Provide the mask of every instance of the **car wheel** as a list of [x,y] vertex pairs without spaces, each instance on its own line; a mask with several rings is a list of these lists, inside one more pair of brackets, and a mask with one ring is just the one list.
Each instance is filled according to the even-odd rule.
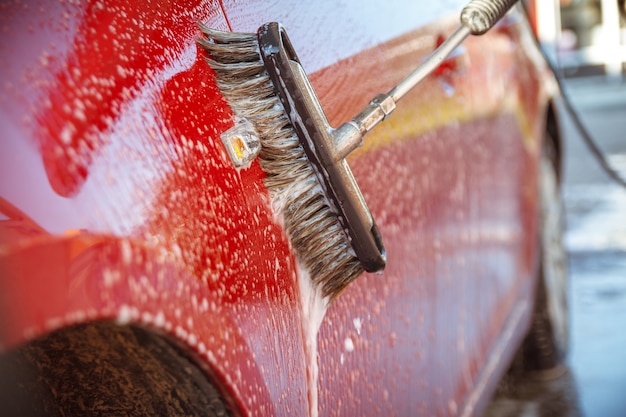
[[231,415],[223,397],[207,376],[180,347],[165,337],[138,326],[122,326],[112,322],[97,322],[63,329],[5,354],[0,357],[0,415],[29,417],[50,416],[193,416],[214,417]]
[[514,363],[524,371],[540,371],[547,377],[559,370],[567,354],[569,342],[568,285],[567,257],[563,242],[564,220],[564,209],[561,196],[557,171],[557,156],[553,140],[548,136],[545,141],[539,167],[540,217],[539,229],[540,253],[535,303],[530,330]]

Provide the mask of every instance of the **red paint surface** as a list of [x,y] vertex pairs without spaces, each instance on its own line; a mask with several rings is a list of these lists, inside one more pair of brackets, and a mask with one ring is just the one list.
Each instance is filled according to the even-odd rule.
[[[355,175],[363,180],[369,204],[375,212],[388,247],[388,266],[382,276],[368,275],[353,284],[331,309],[321,333],[322,385],[324,389],[322,409],[340,409],[342,414],[375,415],[447,415],[464,407],[463,401],[474,388],[481,368],[487,361],[490,347],[496,340],[519,296],[531,292],[535,262],[525,254],[534,250],[534,209],[536,201],[531,193],[524,190],[525,174],[535,171],[531,158],[519,158],[524,152],[521,139],[510,127],[514,122],[509,118],[496,118],[444,129],[402,144],[387,146],[379,152],[365,155],[353,163]],[[355,351],[346,351],[344,344],[347,337],[355,344]],[[359,334],[353,320],[363,320]],[[345,399],[345,386],[352,394],[350,402]],[[372,171],[385,172],[384,176],[366,175]]]
[[[248,415],[304,415],[308,410],[305,361],[295,262],[280,224],[273,218],[259,165],[237,172],[232,168],[218,136],[232,124],[232,117],[194,40],[199,35],[194,23],[200,19],[217,28],[258,26],[266,17],[253,13],[261,5],[187,1],[155,7],[146,1],[126,5],[114,0],[77,5],[66,3],[4,3],[0,22],[5,34],[0,53],[13,58],[0,71],[0,249],[2,346],[7,349],[69,324],[105,318],[142,323],[162,329],[197,352]],[[515,306],[529,298],[536,258],[536,161],[545,105],[539,70],[516,43],[522,42],[515,23],[483,40],[472,39],[446,79],[456,89],[452,95],[431,79],[406,98],[388,124],[373,131],[370,145],[350,159],[353,169],[384,236],[390,262],[383,276],[366,275],[358,279],[329,310],[320,332],[320,409],[321,415],[456,414],[476,406],[471,396],[482,377],[492,384],[498,374],[484,376],[484,366]],[[386,91],[436,45],[435,33],[449,33],[449,25],[437,25],[393,39],[316,73],[312,78],[331,121],[347,120],[378,91]],[[286,6],[272,6],[304,46],[300,57],[317,69],[346,54],[341,37],[325,38],[306,30],[308,18],[335,32],[340,21],[353,36],[364,33],[369,44],[390,40],[349,19],[350,8],[329,17],[330,2],[303,16]],[[375,62],[384,62],[385,70],[372,77]],[[508,344],[500,367],[516,347]],[[328,49],[311,48],[322,41]]]

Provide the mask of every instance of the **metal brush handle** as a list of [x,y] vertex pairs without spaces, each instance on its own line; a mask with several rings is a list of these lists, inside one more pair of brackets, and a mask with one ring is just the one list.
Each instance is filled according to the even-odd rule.
[[355,118],[336,129],[332,129],[283,27],[275,22],[264,25],[258,30],[259,52],[286,113],[311,164],[331,210],[335,213],[354,251],[356,257],[366,271],[373,272],[382,270],[386,263],[386,254],[380,233],[345,159],[350,152],[360,145],[365,134],[386,117],[395,109],[397,101],[439,66],[469,34],[482,34],[495,24],[517,0],[473,0],[463,11],[461,19],[462,25],[420,65],[402,81],[386,94],[377,95]]
[[344,158],[360,145],[365,134],[391,114],[396,107],[396,103],[420,82],[434,71],[470,34],[477,35],[482,35],[496,24],[518,0],[472,0],[462,11],[460,20],[462,25],[424,61],[412,72],[386,94],[379,94],[356,116],[350,121],[345,123],[335,130],[333,134],[335,138],[334,155],[335,160],[340,160]]
[[413,88],[437,68],[471,33],[470,29],[463,24],[449,37],[420,65],[397,85],[386,94],[396,102],[404,96]]
[[462,25],[443,43],[419,66],[395,87],[386,94],[395,100],[396,102],[439,66],[470,34],[475,35],[481,35],[485,33],[495,25],[518,0],[473,0],[462,10],[460,18]]

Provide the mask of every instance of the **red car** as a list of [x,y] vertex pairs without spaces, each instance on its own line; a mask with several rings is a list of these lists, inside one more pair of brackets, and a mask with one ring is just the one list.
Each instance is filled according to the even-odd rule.
[[102,0],[47,2],[6,1],[0,6],[1,54],[6,60],[0,69],[0,329],[1,409],[4,415],[217,415],[478,416],[513,359],[527,369],[550,369],[563,358],[567,343],[564,258],[560,238],[559,164],[561,151],[555,108],[559,90],[537,46],[527,18],[518,7],[485,36],[468,38],[456,52],[400,102],[394,114],[373,130],[348,161],[386,245],[386,266],[383,273],[362,273],[329,303],[320,297],[308,271],[301,265],[275,208],[259,161],[235,169],[220,137],[237,122],[200,45],[199,22],[222,31],[252,32],[268,21],[282,22],[332,125],[337,125],[355,115],[375,94],[390,89],[456,29],[463,1],[289,2],[179,0],[175,2]]

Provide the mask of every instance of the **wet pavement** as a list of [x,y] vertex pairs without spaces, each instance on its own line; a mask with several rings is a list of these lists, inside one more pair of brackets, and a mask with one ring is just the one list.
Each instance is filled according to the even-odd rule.
[[[563,194],[566,211],[567,227],[565,241],[569,256],[570,280],[570,350],[567,364],[548,380],[529,377],[504,382],[487,410],[486,417],[541,416],[568,417],[626,417],[626,190],[610,181],[590,154],[580,136],[565,115],[564,131],[566,152]],[[626,82],[610,82],[603,78],[571,79],[565,84],[575,106],[614,167],[626,178]]]

